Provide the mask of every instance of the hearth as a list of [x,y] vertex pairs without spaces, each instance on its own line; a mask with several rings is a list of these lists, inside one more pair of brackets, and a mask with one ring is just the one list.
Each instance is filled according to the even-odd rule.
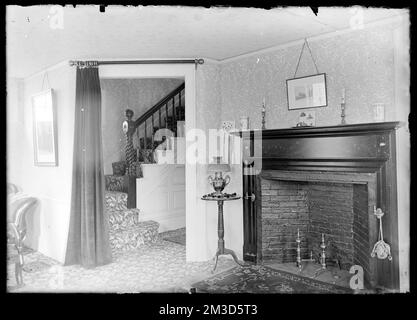
[[377,231],[373,213],[376,178],[374,174],[363,173],[353,174],[320,172],[304,174],[304,172],[276,170],[271,171],[267,170],[260,174],[261,194],[260,228],[261,234],[260,245],[261,249],[260,258],[265,262],[284,263],[297,261],[297,235],[300,234],[300,253],[302,259],[308,259],[312,257],[315,262],[320,263],[322,236],[325,240],[326,264],[335,264],[348,271],[353,264],[363,266],[366,283],[375,283],[374,275],[375,267],[369,253],[372,249],[372,237]]
[[[311,251],[316,259],[320,251],[321,235],[325,235],[328,256],[341,262],[341,267],[346,269],[355,264],[364,267],[365,281],[372,287],[399,289],[398,237],[396,186],[395,135],[399,122],[388,122],[326,127],[299,128],[240,132],[243,142],[244,260],[258,263],[270,260],[285,262],[296,261],[297,247],[296,239],[298,228],[302,239],[301,252],[303,258],[310,258]],[[383,219],[383,230],[385,241],[391,245],[392,260],[371,257],[372,247],[378,239],[378,222],[374,212],[374,207],[379,208],[385,213]]]

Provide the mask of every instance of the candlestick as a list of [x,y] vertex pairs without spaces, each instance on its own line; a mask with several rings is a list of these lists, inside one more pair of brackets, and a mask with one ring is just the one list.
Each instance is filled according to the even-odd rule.
[[265,122],[265,116],[266,112],[265,103],[265,98],[263,98],[262,107],[262,129],[266,129]]
[[345,116],[346,118],[345,111],[345,104],[343,101],[341,104],[341,125],[345,125],[346,123]]
[[343,88],[342,91],[342,102],[344,105],[345,101],[345,88]]

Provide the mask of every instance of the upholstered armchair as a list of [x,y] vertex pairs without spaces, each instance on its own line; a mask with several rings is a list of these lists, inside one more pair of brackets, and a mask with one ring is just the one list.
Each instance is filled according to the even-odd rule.
[[7,220],[7,231],[8,243],[14,244],[18,253],[18,259],[15,264],[15,275],[18,286],[23,284],[23,277],[22,272],[24,263],[23,252],[23,242],[26,236],[27,223],[26,222],[28,215],[32,214],[39,203],[38,199],[24,195],[20,195],[17,193],[10,196],[8,205]]
[[14,184],[11,183],[7,183],[7,194],[10,195],[15,194],[19,192],[19,188]]

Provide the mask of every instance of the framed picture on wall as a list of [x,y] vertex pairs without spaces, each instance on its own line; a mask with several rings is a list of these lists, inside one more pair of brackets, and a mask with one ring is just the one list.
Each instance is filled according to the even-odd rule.
[[58,166],[57,147],[56,114],[54,102],[53,89],[48,89],[32,96],[33,125],[34,151],[34,164],[37,166]]
[[287,91],[288,109],[291,110],[308,108],[317,107],[322,107],[327,106],[327,104],[326,73],[314,75],[299,78],[289,79],[286,81],[287,87]]

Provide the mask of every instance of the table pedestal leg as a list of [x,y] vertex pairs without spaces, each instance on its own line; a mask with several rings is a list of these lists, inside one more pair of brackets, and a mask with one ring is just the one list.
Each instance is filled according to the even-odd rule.
[[235,262],[240,266],[244,266],[244,264],[240,263],[234,251],[230,249],[225,248],[224,237],[224,230],[223,209],[223,200],[219,200],[218,203],[218,248],[216,252],[216,254],[214,258],[215,260],[215,264],[213,269],[212,272],[214,272],[217,266],[218,261],[218,257],[221,255],[225,255],[230,254]]

